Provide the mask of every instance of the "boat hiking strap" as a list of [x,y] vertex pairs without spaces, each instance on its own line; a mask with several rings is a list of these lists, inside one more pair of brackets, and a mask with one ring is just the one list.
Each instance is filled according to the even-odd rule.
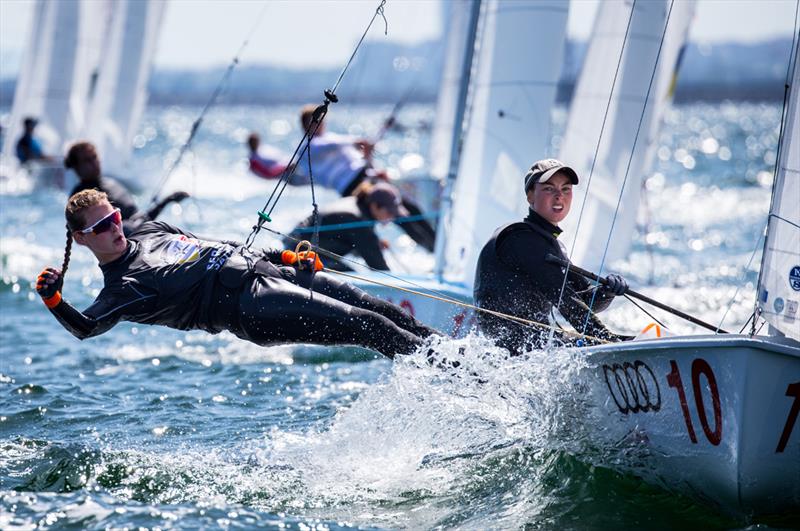
[[251,38],[260,24],[269,3],[265,3],[254,23],[223,75],[209,99],[197,118],[193,123],[188,137],[180,149],[177,156],[157,186],[151,198],[151,205],[155,205],[157,202],[162,189],[182,160],[186,152],[190,147],[205,116],[216,101],[229,82],[232,72],[239,63],[239,58],[249,42]]
[[[325,272],[342,276],[409,293],[484,313],[529,327],[561,332],[566,335],[581,339],[588,339],[602,344],[611,343],[610,341],[583,333],[563,329],[559,327],[480,307],[460,301],[435,290],[431,290],[411,281],[374,268],[317,246],[315,249],[317,253],[337,260],[367,267],[370,271],[419,288],[416,290],[387,283],[350,273],[324,268]],[[308,242],[282,233],[266,226],[267,231],[274,234],[298,242],[294,252],[298,252],[303,244],[308,244]]]
[[316,201],[314,180],[311,166],[310,143],[328,112],[329,104],[338,102],[337,90],[343,78],[376,18],[380,15],[383,19],[385,24],[385,34],[388,33],[388,24],[383,10],[386,0],[381,0],[370,21],[332,88],[324,91],[324,102],[313,111],[311,124],[305,130],[302,138],[293,153],[286,168],[282,173],[264,206],[258,213],[258,218],[245,242],[247,248],[251,247],[264,224],[272,221],[272,213],[295,172],[300,161],[306,156],[312,197],[312,218],[315,229],[312,240],[315,247],[318,243],[319,218],[318,207]]
[[[610,229],[605,244],[598,274],[603,273],[609,246],[619,212],[634,156],[640,135],[647,107],[650,102],[650,96],[653,86],[671,15],[675,0],[671,0],[666,16],[658,49],[649,81],[647,90],[634,137],[634,142],[629,155],[622,183],[615,208]],[[586,191],[579,216],[578,224],[576,228],[576,234],[579,234],[580,223],[583,215],[593,172],[603,133],[613,94],[616,87],[617,75],[625,49],[628,44],[628,37],[636,6],[636,1],[634,0],[618,62],[601,130],[593,159]],[[592,311],[596,301],[597,291],[596,289],[591,299],[582,330],[585,331],[588,326]],[[565,274],[559,299],[560,306],[565,291],[567,279],[567,272]],[[576,238],[573,242],[570,257],[575,247]],[[595,286],[600,283],[596,281]]]

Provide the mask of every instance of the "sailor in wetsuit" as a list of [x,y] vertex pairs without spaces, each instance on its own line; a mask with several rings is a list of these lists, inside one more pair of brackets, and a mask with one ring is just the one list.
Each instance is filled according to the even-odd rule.
[[[530,208],[528,216],[522,221],[509,224],[498,228],[479,254],[473,294],[479,307],[546,324],[554,307],[579,332],[601,339],[618,340],[625,338],[609,331],[593,313],[606,309],[614,297],[624,294],[628,287],[624,278],[615,274],[608,275],[606,285],[595,289],[582,277],[572,272],[568,275],[562,298],[561,294],[565,269],[544,260],[549,253],[566,260],[566,255],[557,239],[561,231],[557,224],[569,214],[572,197],[572,186],[579,183],[577,172],[554,159],[546,159],[535,162],[524,179],[524,188]],[[542,347],[549,334],[549,330],[533,328],[479,311],[478,320],[480,330],[495,339],[497,343],[515,354]],[[562,341],[565,336],[556,334]]]
[[172,202],[179,202],[188,197],[188,193],[181,191],[175,192],[160,201],[146,212],[140,212],[129,192],[121,183],[114,179],[102,175],[100,161],[95,146],[89,142],[77,142],[70,147],[64,160],[65,168],[74,170],[79,179],[79,183],[73,188],[70,195],[89,189],[96,189],[106,193],[112,206],[119,209],[123,220],[127,222],[125,226],[125,233],[128,234],[144,222],[156,219],[166,205]]
[[[322,273],[278,264],[298,263],[298,258],[290,251],[251,252],[238,242],[205,240],[161,222],[145,222],[127,238],[123,233],[120,212],[109,203],[105,194],[95,190],[87,190],[70,197],[66,209],[68,229],[64,263],[61,270],[46,268],[38,278],[37,290],[54,317],[79,340],[104,333],[120,321],[162,325],[182,330],[199,329],[214,333],[229,330],[239,337],[260,345],[296,342],[328,345],[337,344],[360,345],[377,351],[388,357],[412,352],[433,330],[419,323],[401,309]],[[68,269],[72,238],[79,244],[88,247],[98,260],[104,276],[104,286],[92,305],[81,313],[61,298],[63,274]],[[320,269],[322,264],[313,254],[306,265]],[[308,290],[310,284],[314,292],[312,297]]]
[[[400,195],[394,187],[386,183],[371,184],[364,181],[353,196],[343,198],[321,209],[319,213],[320,224],[319,247],[339,256],[343,256],[353,253],[360,255],[371,269],[390,270],[383,256],[383,244],[374,230],[375,223],[386,223],[396,218],[409,215],[402,205]],[[302,221],[284,241],[284,246],[293,247],[298,240],[309,239],[314,230],[313,215]],[[333,257],[326,257],[327,268],[343,271],[352,271],[351,267],[346,263]]]

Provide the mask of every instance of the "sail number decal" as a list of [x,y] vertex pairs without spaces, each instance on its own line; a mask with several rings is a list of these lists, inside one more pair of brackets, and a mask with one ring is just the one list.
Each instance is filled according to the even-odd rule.
[[800,413],[800,382],[794,382],[796,383],[789,384],[785,394],[790,397],[794,397],[794,400],[789,412],[788,416],[779,440],[775,453],[780,453],[784,451],[794,427],[799,413]]
[[[723,428],[720,397],[716,379],[710,366],[705,360],[698,358],[693,361],[691,371],[692,390],[697,414],[704,433],[707,439],[711,444],[716,446],[720,444],[722,439]],[[696,444],[698,440],[693,425],[679,368],[675,360],[670,360],[671,371],[667,376],[668,385],[676,389],[684,419],[691,442]],[[712,431],[706,412],[702,389],[700,382],[701,375],[705,378],[710,392],[714,417],[714,427]]]

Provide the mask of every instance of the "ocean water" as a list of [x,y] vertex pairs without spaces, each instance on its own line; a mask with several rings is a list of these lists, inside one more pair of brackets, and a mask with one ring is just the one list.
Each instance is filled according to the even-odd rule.
[[[566,351],[535,352],[509,361],[475,335],[437,345],[445,353],[463,348],[466,371],[449,372],[428,366],[422,354],[391,362],[363,349],[301,346],[256,347],[223,332],[217,336],[123,323],[101,337],[80,342],[62,329],[45,309],[34,292],[35,277],[44,266],[62,264],[64,192],[14,178],[0,183],[0,529],[121,528],[464,529],[635,529],[789,527],[800,525],[795,515],[766,519],[707,504],[605,466],[581,431],[581,406],[575,398],[575,379],[587,362]],[[738,331],[752,311],[762,235],[766,220],[781,111],[777,104],[681,105],[668,113],[646,194],[647,206],[629,258],[612,266],[628,278],[634,288],[713,323]],[[214,107],[206,117],[193,148],[163,190],[189,190],[194,199],[168,209],[162,219],[202,235],[244,240],[273,185],[248,175],[243,142],[250,130],[260,131],[265,141],[291,151],[299,136],[295,107]],[[174,159],[200,108],[149,108],[137,138],[133,164],[124,177],[136,185],[143,205]],[[378,147],[377,159],[405,175],[424,174],[432,106],[404,107],[399,119],[406,129],[390,133]],[[101,274],[88,250],[75,249],[65,284],[64,296],[80,308],[89,304],[101,287]],[[342,107],[331,113],[330,129],[373,136],[391,107]],[[274,214],[276,229],[286,231],[311,211],[309,189],[289,189]],[[394,247],[393,263],[423,267],[431,262],[390,226],[378,228]],[[650,320],[635,308],[616,303],[603,317],[615,331],[634,333]],[[697,333],[696,328],[666,315],[666,323],[677,333]],[[276,241],[262,233],[256,245],[270,246]],[[557,111],[556,131],[564,124],[564,111]],[[318,191],[320,204],[336,196]]]

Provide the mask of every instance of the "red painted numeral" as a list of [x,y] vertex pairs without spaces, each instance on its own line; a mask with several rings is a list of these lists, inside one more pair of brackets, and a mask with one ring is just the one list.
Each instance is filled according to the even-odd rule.
[[[712,370],[709,364],[703,359],[696,359],[692,364],[692,381],[697,411],[704,433],[711,444],[716,446],[720,444],[722,436],[722,420],[720,400],[717,384]],[[701,373],[705,376],[711,393],[715,425],[713,432],[709,427],[704,406],[702,392],[699,379]]]
[[[705,436],[712,445],[720,445],[722,438],[722,416],[719,392],[715,377],[709,364],[704,359],[695,359],[692,364],[692,386],[697,413]],[[670,360],[671,371],[667,376],[668,385],[677,390],[682,411],[691,442],[696,444],[698,441],[693,426],[679,369],[675,360]],[[700,378],[701,373],[705,377],[711,394],[715,425],[713,431],[709,425],[705,409]]]
[[671,360],[671,371],[667,376],[667,381],[669,386],[674,388],[677,390],[681,407],[689,436],[692,443],[697,443],[697,439],[693,427],[680,374],[676,361]]
[[795,399],[789,413],[781,436],[776,449],[776,453],[780,453],[784,451],[789,439],[800,411],[800,381],[789,385],[786,391],[786,396],[794,396]]

